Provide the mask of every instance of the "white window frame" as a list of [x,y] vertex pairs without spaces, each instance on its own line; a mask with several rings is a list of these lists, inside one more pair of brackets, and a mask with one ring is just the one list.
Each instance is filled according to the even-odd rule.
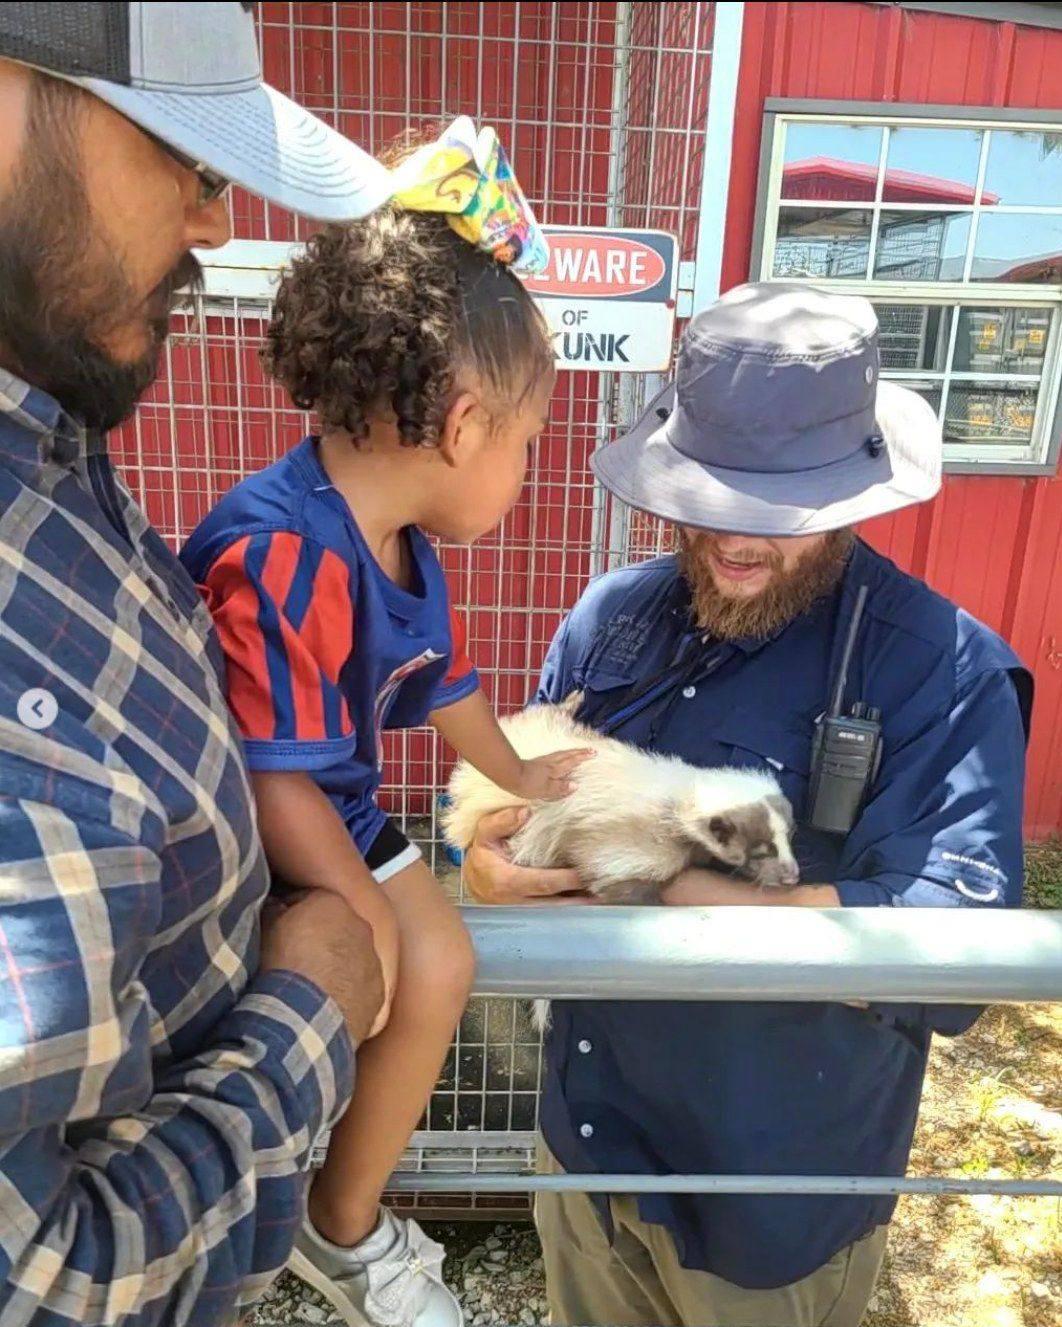
[[[1013,111],[994,108],[921,106],[776,99],[766,101],[750,280],[772,280],[779,206],[821,208],[822,200],[794,201],[780,199],[786,124],[816,122],[883,128],[874,201],[863,204],[873,214],[866,271],[872,272],[880,212],[925,212],[925,204],[882,201],[890,133],[896,127],[956,128],[983,131],[973,204],[933,209],[971,215],[971,232],[962,281],[940,282],[813,277],[807,283],[847,293],[859,293],[877,304],[1044,307],[1051,316],[1030,443],[1026,445],[945,443],[945,470],[955,473],[1055,474],[1062,441],[1062,284],[1024,284],[969,280],[992,129],[1062,133],[1062,114],[1057,112]],[[941,415],[942,419],[951,383],[1020,380],[1022,375],[950,371],[959,317],[953,316],[943,378],[931,371],[885,371],[882,376],[894,381],[935,379],[942,382]],[[999,204],[991,208],[993,215],[1039,213],[1056,216],[1062,208]]]

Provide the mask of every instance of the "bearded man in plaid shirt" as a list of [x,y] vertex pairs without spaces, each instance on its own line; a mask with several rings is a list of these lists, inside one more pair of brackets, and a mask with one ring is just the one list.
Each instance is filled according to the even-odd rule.
[[382,1005],[382,981],[367,929],[338,897],[319,891],[259,922],[268,881],[238,734],[228,715],[211,618],[176,558],[150,526],[107,460],[106,431],[128,416],[155,376],[174,292],[198,278],[192,247],[218,247],[231,237],[224,195],[229,180],[312,218],[341,221],[371,212],[389,193],[386,172],[356,147],[261,83],[251,6],[225,4],[6,3],[0,9],[0,540],[0,1324],[225,1324],[258,1296],[285,1263],[303,1212],[305,1175],[315,1141],[348,1104],[355,1048]]

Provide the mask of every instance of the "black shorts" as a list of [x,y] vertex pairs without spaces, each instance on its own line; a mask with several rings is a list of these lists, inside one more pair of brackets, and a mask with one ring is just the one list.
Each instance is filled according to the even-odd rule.
[[421,850],[410,841],[392,820],[387,819],[365,855],[366,864],[378,883],[382,883],[421,858]]

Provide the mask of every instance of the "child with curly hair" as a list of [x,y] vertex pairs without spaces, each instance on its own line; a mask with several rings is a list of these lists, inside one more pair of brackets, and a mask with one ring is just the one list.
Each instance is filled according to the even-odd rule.
[[295,887],[335,889],[370,924],[389,996],[374,1036],[358,1050],[358,1087],[313,1184],[292,1267],[330,1299],[346,1322],[435,1327],[462,1322],[460,1308],[441,1282],[442,1251],[411,1221],[400,1221],[380,1205],[380,1194],[425,1107],[470,990],[474,953],[457,912],[412,845],[377,805],[382,731],[430,722],[461,755],[520,799],[563,797],[582,751],[522,762],[502,733],[479,684],[428,535],[467,544],[496,526],[516,502],[527,470],[529,447],[546,422],[555,373],[548,330],[523,285],[493,254],[528,251],[529,212],[518,244],[492,225],[458,231],[447,216],[391,204],[366,219],[316,234],[279,285],[265,364],[298,406],[315,411],[321,428],[271,467],[235,486],[194,533],[181,556],[208,600],[226,658],[229,702],[244,736],[263,842],[275,876]]

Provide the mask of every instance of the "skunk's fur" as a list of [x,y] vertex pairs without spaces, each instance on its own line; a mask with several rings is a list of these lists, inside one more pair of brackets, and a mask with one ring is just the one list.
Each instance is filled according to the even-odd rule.
[[[574,792],[559,801],[536,803],[530,821],[510,840],[513,864],[541,867],[574,867],[588,892],[609,903],[651,903],[659,901],[660,890],[691,865],[723,867],[766,887],[795,884],[799,876],[790,845],[792,812],[774,777],[767,772],[729,767],[698,769],[673,756],[652,754],[594,731],[573,718],[580,699],[578,694],[557,706],[534,706],[501,722],[518,755],[526,759],[564,748],[588,747],[596,754],[573,772]],[[466,850],[483,815],[519,802],[464,761],[460,761],[450,780],[451,803],[442,822],[448,840]]]

